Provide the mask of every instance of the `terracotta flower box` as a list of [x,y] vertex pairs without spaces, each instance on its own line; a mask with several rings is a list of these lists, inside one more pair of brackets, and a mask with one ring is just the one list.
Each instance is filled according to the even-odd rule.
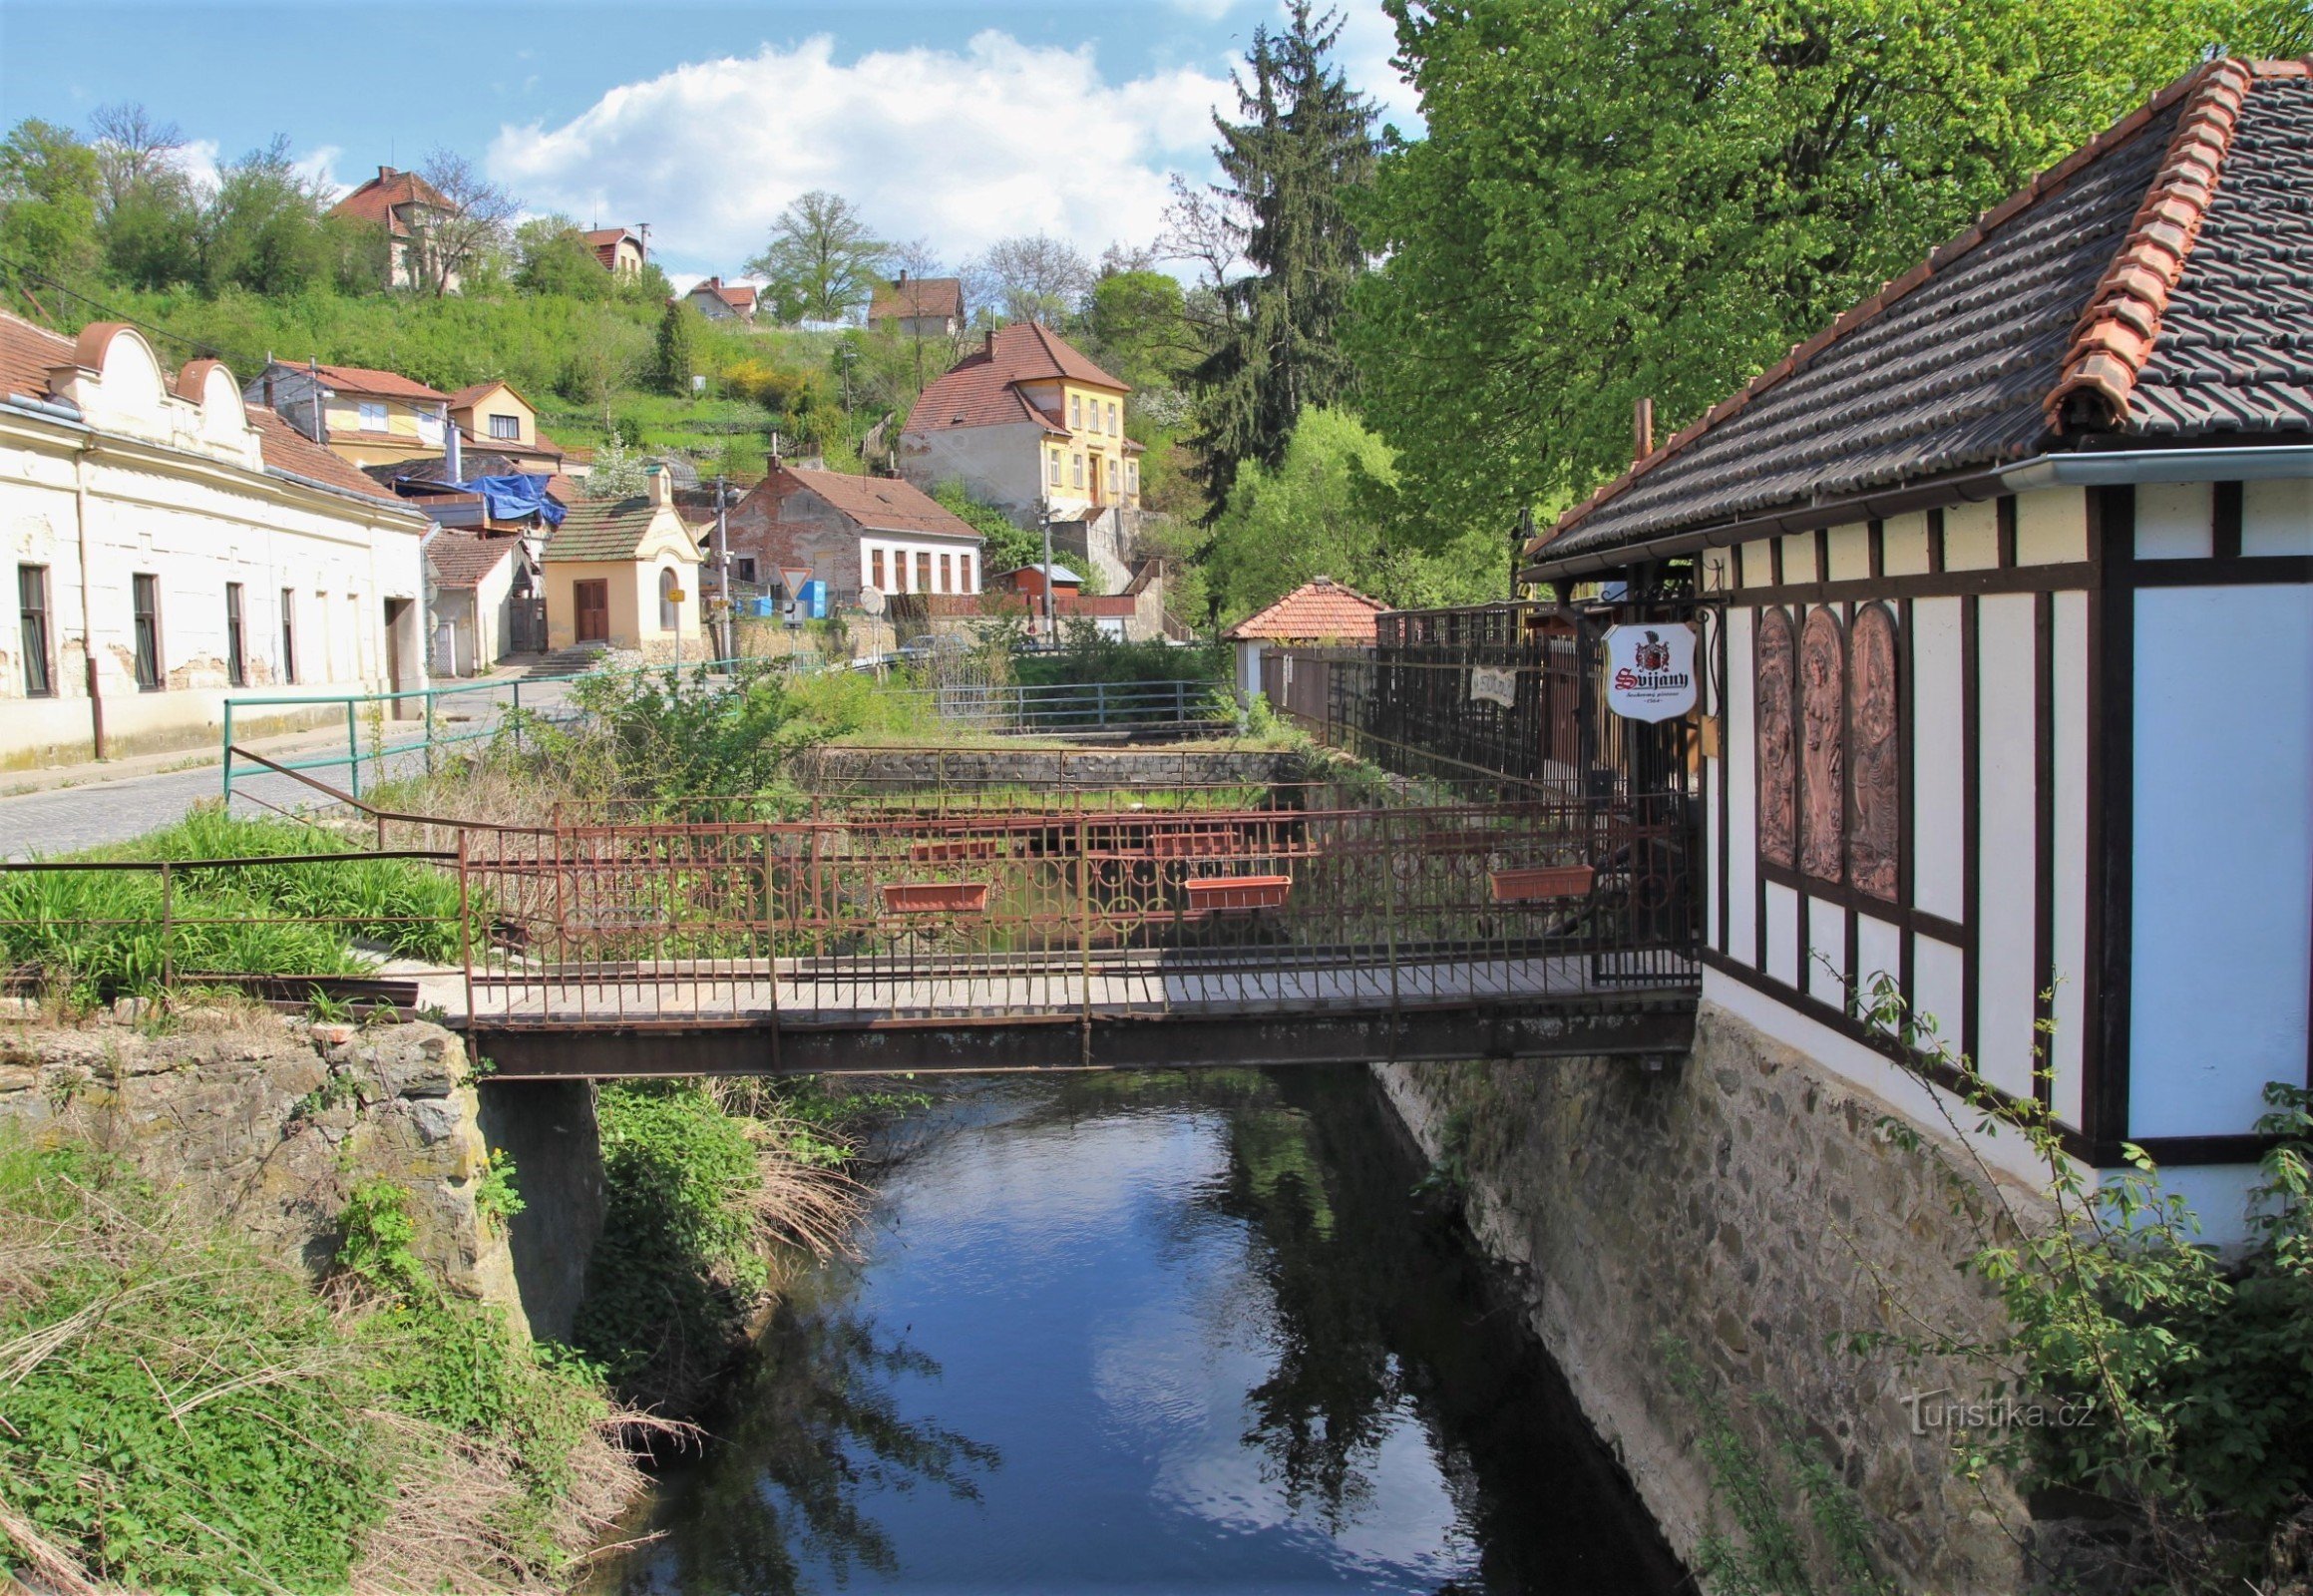
[[1184,884],[1190,912],[1248,911],[1278,908],[1286,902],[1292,879],[1285,875],[1246,875],[1190,879]]
[[1169,829],[1153,831],[1148,842],[1152,856],[1159,859],[1177,859],[1242,855],[1250,851],[1248,839],[1236,829]]
[[880,887],[887,910],[896,913],[970,913],[984,911],[991,884],[980,882],[928,882],[924,883],[887,883]]
[[1588,865],[1564,865],[1521,868],[1491,872],[1490,893],[1493,903],[1505,903],[1560,901],[1589,897],[1595,878],[1595,867]]

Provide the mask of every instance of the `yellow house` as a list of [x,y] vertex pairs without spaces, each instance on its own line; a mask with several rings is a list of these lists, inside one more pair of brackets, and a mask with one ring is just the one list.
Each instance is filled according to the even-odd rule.
[[464,388],[446,400],[451,421],[458,426],[465,452],[505,457],[518,473],[555,475],[562,471],[563,453],[539,433],[536,409],[519,392],[503,381],[490,380]]
[[445,443],[445,412],[451,397],[396,372],[307,361],[303,364],[274,360],[243,391],[243,401],[271,408],[297,432],[323,445],[357,468],[395,464],[421,457],[442,455]]
[[697,542],[674,508],[671,480],[662,466],[651,466],[646,494],[617,501],[582,501],[573,506],[546,546],[543,561],[550,649],[591,644],[640,652],[646,659],[703,658],[698,586],[701,558]]
[[1071,519],[1140,507],[1140,446],[1125,435],[1127,387],[1051,330],[1035,322],[1016,322],[992,330],[985,343],[929,386],[913,408],[901,438],[901,474],[927,490],[957,480],[1024,522]]

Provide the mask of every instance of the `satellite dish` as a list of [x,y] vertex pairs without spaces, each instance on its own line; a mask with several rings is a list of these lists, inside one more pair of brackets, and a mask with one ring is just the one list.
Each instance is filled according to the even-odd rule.
[[886,597],[880,589],[872,586],[865,586],[860,592],[860,606],[863,612],[870,616],[882,615],[886,606]]

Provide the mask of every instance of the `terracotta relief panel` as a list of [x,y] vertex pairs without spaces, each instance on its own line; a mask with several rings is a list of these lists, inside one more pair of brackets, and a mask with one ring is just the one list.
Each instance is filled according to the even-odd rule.
[[1757,742],[1759,851],[1763,860],[1787,869],[1793,866],[1795,829],[1792,715],[1794,667],[1792,634],[1787,614],[1780,606],[1762,610],[1755,640],[1755,715]]
[[1843,658],[1839,622],[1831,609],[1819,606],[1806,618],[1797,652],[1800,683],[1799,824],[1799,870],[1807,876],[1834,882],[1842,880],[1844,864],[1844,726],[1845,704]]
[[1896,627],[1892,614],[1882,605],[1871,605],[1858,612],[1850,636],[1849,677],[1853,810],[1848,848],[1849,878],[1854,888],[1891,903],[1897,899],[1899,838],[1899,765]]

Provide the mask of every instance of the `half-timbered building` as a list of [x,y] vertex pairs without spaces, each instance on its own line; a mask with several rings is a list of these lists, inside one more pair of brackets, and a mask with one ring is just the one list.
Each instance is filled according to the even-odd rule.
[[1576,507],[1530,546],[1526,582],[1618,596],[1622,619],[1700,615],[1705,673],[1700,800],[1705,998],[1898,1104],[1925,1090],[1887,1056],[1896,1042],[1856,1017],[1850,994],[1883,973],[2001,1091],[2048,1102],[2083,1160],[2111,1168],[2141,1143],[2219,1232],[2236,1231],[2266,1081],[2313,1081],[2313,89],[2305,62],[2207,65],[2054,169]]

